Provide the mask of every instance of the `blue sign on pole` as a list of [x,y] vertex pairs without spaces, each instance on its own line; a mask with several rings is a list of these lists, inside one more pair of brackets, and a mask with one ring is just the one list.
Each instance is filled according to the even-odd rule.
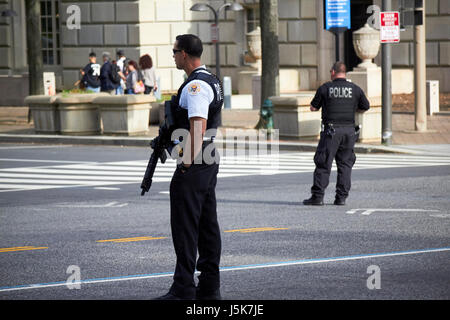
[[325,20],[324,22],[326,31],[332,28],[343,28],[350,29],[351,27],[350,2],[350,0],[324,0],[324,5],[325,15],[324,13]]

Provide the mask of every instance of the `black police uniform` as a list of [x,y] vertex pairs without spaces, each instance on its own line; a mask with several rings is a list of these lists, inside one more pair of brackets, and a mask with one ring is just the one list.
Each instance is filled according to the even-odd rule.
[[325,190],[328,185],[333,159],[336,160],[337,170],[336,199],[335,204],[344,204],[351,187],[351,171],[356,159],[354,152],[354,146],[359,134],[355,129],[355,112],[358,110],[365,111],[369,109],[369,103],[362,89],[344,78],[337,78],[332,81],[326,83],[319,87],[311,103],[314,108],[318,109],[322,108],[322,121],[323,129],[320,135],[320,140],[314,158],[315,166],[313,185],[311,189],[312,199],[322,201],[324,196]]
[[[173,176],[170,186],[171,227],[173,242],[177,258],[175,271],[172,284],[169,293],[178,297],[186,299],[211,295],[218,291],[220,286],[220,280],[219,267],[221,251],[221,238],[217,218],[215,190],[219,165],[217,160],[211,165],[202,160],[202,163],[194,163],[185,171],[178,167]],[[189,130],[190,126],[188,109],[192,106],[180,107],[180,100],[185,93],[184,88],[197,80],[197,86],[191,85],[188,90],[210,90],[204,86],[210,86],[214,95],[209,107],[207,118],[207,129],[217,129],[220,123],[220,116],[223,103],[223,92],[219,79],[202,67],[194,70],[178,91],[174,113],[175,122],[177,127]],[[215,147],[211,148],[212,137],[204,138],[203,151],[207,148],[214,157]],[[197,289],[194,280],[194,273],[196,268],[201,272]],[[190,91],[193,95],[195,104],[195,92]],[[197,250],[200,255],[196,262]],[[204,81],[200,87],[198,80]]]

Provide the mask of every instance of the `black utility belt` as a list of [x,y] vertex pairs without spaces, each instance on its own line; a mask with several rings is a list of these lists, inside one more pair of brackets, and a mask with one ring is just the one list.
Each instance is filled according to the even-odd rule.
[[353,123],[346,124],[336,123],[323,123],[321,124],[325,127],[335,127],[333,128],[340,127],[355,127],[355,124]]

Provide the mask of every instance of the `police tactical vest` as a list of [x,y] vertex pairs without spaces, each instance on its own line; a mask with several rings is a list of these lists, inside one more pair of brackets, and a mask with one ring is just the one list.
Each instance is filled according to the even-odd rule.
[[177,128],[181,128],[185,129],[190,130],[190,124],[188,116],[188,110],[183,108],[179,104],[180,98],[184,87],[190,82],[194,80],[200,80],[204,81],[210,85],[214,94],[214,98],[209,107],[207,123],[207,130],[212,128],[217,129],[220,124],[220,119],[221,110],[223,103],[223,92],[222,85],[219,79],[213,74],[208,71],[208,73],[200,72],[207,70],[204,68],[199,68],[194,70],[185,82],[181,86],[178,91],[176,100],[176,104],[174,112],[174,120]]
[[324,89],[325,101],[322,111],[322,119],[324,123],[343,124],[354,124],[355,114],[360,96],[360,88],[344,79],[334,79],[336,80],[324,84],[326,91]]

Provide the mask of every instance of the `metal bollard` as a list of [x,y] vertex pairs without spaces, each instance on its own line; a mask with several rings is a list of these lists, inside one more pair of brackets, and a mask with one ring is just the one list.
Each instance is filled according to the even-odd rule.
[[439,81],[435,80],[427,80],[426,83],[426,101],[427,113],[428,115],[432,115],[440,111],[439,102]]
[[231,102],[232,88],[231,77],[224,77],[223,80],[224,99],[224,108],[227,109],[231,109]]

